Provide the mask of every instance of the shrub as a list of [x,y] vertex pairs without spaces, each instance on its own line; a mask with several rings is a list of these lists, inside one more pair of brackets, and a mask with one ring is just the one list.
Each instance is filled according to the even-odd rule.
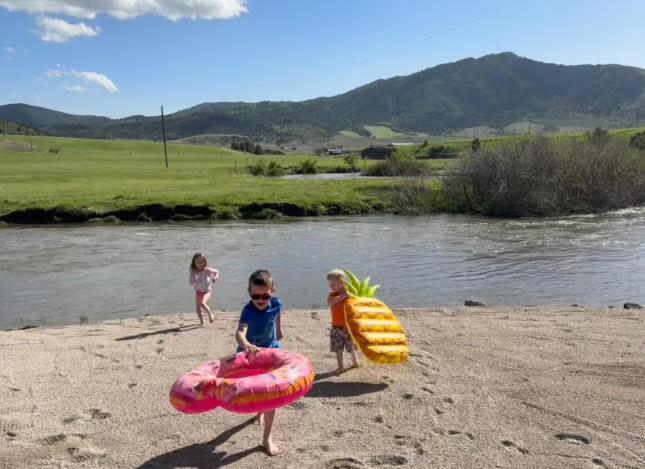
[[501,216],[554,215],[595,212],[621,208],[645,202],[645,159],[623,140],[612,140],[603,145],[596,136],[586,140],[574,139],[563,141],[541,137],[505,144],[495,149],[483,148],[471,155],[466,155],[444,178],[445,187],[453,208],[459,211],[472,211],[488,215]]
[[397,177],[401,176],[405,177],[422,176],[428,175],[429,169],[425,164],[408,157],[401,156],[395,153],[391,157],[384,161],[380,161],[368,167],[366,173],[368,176],[391,177]]
[[481,142],[479,138],[476,138],[472,140],[471,145],[471,151],[474,153],[478,151],[481,147]]
[[56,154],[60,153],[61,149],[59,148],[49,148],[49,153],[53,153]]
[[268,166],[266,171],[266,175],[269,176],[273,177],[285,175],[286,171],[280,164],[274,161],[271,161]]
[[354,171],[358,171],[358,167],[359,157],[355,153],[351,153],[344,156],[343,159],[348,166]]
[[645,150],[645,131],[636,134],[631,137],[629,143],[630,141],[630,146],[639,150]]
[[587,133],[588,140],[594,144],[599,145],[603,145],[609,142],[609,135],[608,130],[604,129],[600,127],[596,127],[591,133]]
[[299,168],[297,168],[297,172],[300,174],[314,174],[318,173],[317,163],[315,160],[307,159],[301,163]]
[[267,175],[267,171],[268,169],[266,164],[264,160],[259,160],[254,164],[247,167],[248,173],[254,176],[263,176]]
[[[443,145],[434,145],[436,146],[424,147],[426,148],[421,147],[417,152],[417,158],[422,159],[456,158],[457,156],[457,152],[454,148]],[[420,153],[419,150],[423,150]]]

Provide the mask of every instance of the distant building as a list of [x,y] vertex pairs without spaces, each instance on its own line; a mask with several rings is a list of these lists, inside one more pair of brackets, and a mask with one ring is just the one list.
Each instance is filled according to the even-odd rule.
[[333,148],[328,148],[327,150],[327,154],[330,155],[339,155],[345,153],[345,151],[343,147],[335,147]]

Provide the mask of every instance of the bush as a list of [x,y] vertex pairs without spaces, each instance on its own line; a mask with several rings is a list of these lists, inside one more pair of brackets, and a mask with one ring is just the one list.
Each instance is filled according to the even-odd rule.
[[639,150],[645,150],[645,131],[633,135],[630,139],[630,146]]
[[60,153],[61,149],[59,148],[49,148],[49,153],[53,153],[56,154]]
[[368,167],[366,173],[368,176],[389,177],[402,177],[425,176],[429,174],[429,168],[423,163],[408,157],[402,157],[395,153],[389,158],[387,160],[378,162]]
[[268,169],[264,160],[259,160],[254,164],[250,166],[247,167],[248,173],[254,176],[263,176],[267,175],[267,169]]
[[422,159],[428,159],[451,158],[455,158],[458,154],[456,149],[443,145],[434,145],[436,146],[424,147],[420,147],[417,153],[417,158]]
[[540,137],[505,144],[495,149],[483,148],[474,154],[465,156],[444,178],[445,187],[453,209],[460,211],[470,211],[496,216],[555,215],[596,212],[627,207],[645,202],[645,158],[623,140],[612,140],[603,145],[598,143],[602,141],[601,134],[586,140],[575,139],[559,140]]
[[275,177],[284,175],[288,171],[278,163],[274,161],[270,161],[268,166],[264,160],[260,160],[253,165],[247,167],[248,173],[254,176],[264,176]]
[[358,169],[359,156],[354,153],[350,153],[350,154],[344,156],[343,159],[353,171],[357,171]]
[[597,145],[602,145],[606,144],[610,141],[608,130],[604,129],[600,127],[596,127],[591,133],[587,133],[587,137],[590,142]]
[[297,168],[297,172],[300,174],[314,174],[318,173],[317,163],[315,160],[307,159],[301,163],[299,168]]
[[275,177],[285,175],[286,171],[280,164],[274,161],[271,161],[268,166],[267,168],[266,175],[271,177]]

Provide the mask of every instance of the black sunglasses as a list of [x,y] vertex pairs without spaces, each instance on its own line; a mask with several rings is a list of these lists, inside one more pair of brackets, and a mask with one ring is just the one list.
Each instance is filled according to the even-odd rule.
[[261,299],[266,300],[270,300],[272,297],[272,295],[268,293],[264,293],[266,294],[254,294],[250,295],[251,299],[256,301]]

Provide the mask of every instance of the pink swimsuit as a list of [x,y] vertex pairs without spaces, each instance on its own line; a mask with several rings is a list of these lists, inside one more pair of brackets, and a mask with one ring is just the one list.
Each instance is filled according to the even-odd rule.
[[189,285],[194,286],[196,293],[206,293],[210,292],[212,288],[212,284],[218,279],[219,275],[219,270],[208,267],[205,267],[202,271],[198,271],[191,269],[189,271]]

